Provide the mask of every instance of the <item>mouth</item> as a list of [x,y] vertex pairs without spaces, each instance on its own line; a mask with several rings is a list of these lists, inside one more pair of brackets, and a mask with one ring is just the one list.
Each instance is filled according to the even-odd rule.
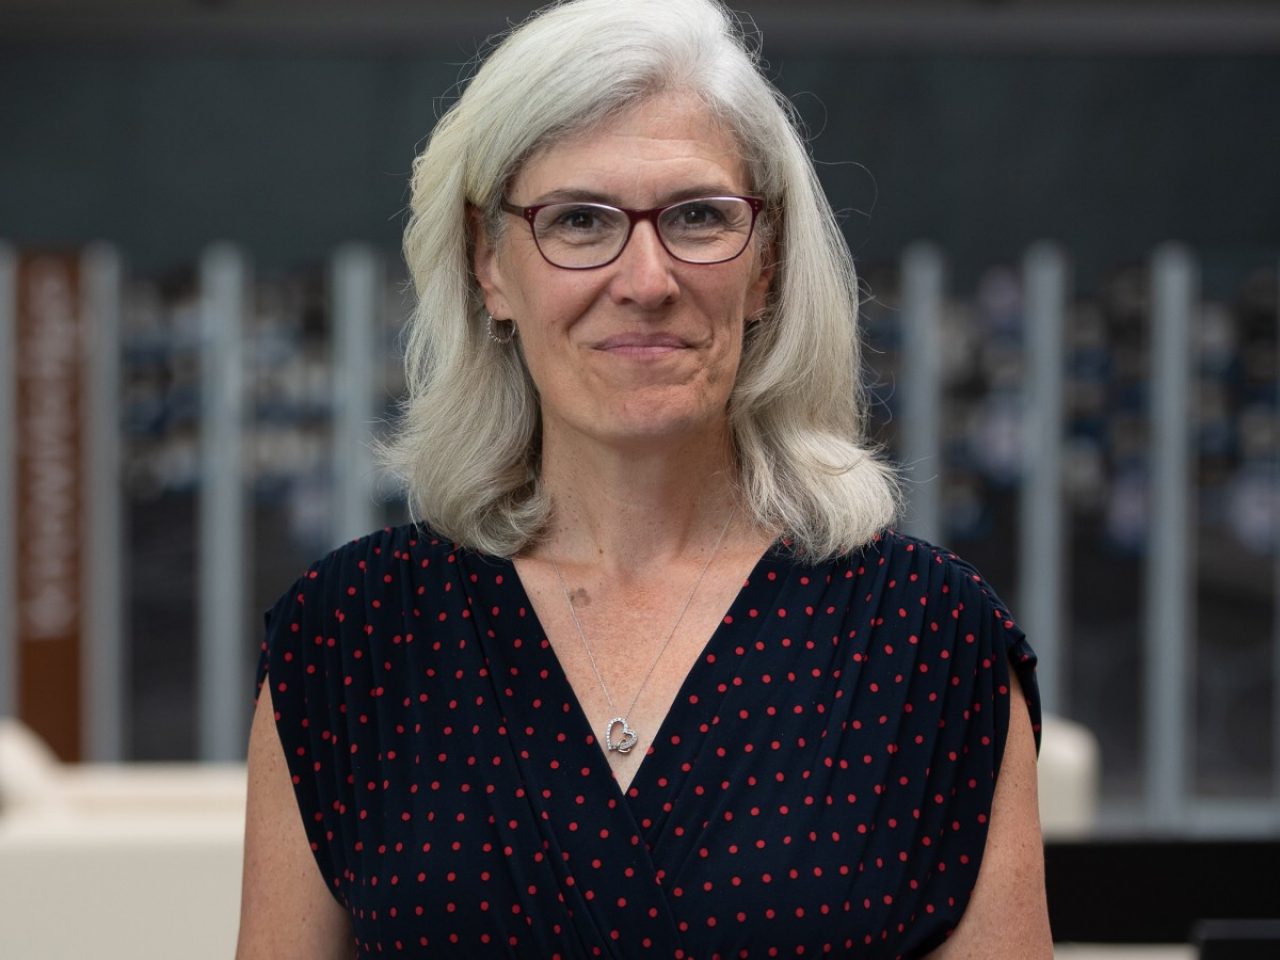
[[593,344],[593,349],[616,356],[642,358],[668,355],[674,352],[689,349],[692,345],[682,338],[671,334],[652,333],[650,334],[617,334],[603,339]]

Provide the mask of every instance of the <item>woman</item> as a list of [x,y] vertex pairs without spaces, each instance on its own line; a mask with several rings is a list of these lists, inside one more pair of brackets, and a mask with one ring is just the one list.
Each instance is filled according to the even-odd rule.
[[405,248],[419,297],[407,354],[411,399],[402,433],[387,455],[405,473],[421,525],[380,532],[345,546],[313,567],[269,613],[261,693],[252,735],[241,958],[398,953],[421,956],[622,957],[906,956],[1039,958],[1050,955],[1035,804],[1032,654],[994,595],[961,560],[887,530],[895,499],[890,473],[860,444],[853,268],[784,103],[761,76],[727,14],[710,0],[579,0],[541,12],[498,46],[436,129],[417,166]]

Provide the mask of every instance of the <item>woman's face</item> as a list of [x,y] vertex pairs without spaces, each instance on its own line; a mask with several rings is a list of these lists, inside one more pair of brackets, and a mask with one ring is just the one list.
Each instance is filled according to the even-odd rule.
[[[514,214],[496,245],[478,236],[474,266],[490,314],[514,321],[530,373],[539,391],[544,433],[564,431],[610,445],[631,445],[722,434],[729,396],[737,376],[746,319],[762,310],[773,270],[755,237],[737,259],[713,265],[690,264],[674,259],[661,245],[651,222],[638,222],[619,258],[604,267],[573,271],[550,265],[538,251],[527,223]],[[580,134],[573,134],[533,155],[512,182],[506,199],[520,207],[567,200],[589,200],[631,209],[650,209],[691,197],[750,193],[747,174],[733,138],[690,98],[662,94]]]

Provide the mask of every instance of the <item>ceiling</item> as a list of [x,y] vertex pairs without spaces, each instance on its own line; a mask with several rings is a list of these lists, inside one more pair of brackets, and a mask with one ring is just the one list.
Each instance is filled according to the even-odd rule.
[[[770,45],[850,49],[928,49],[1000,51],[1270,53],[1280,51],[1280,4],[1267,0],[1116,0],[1112,2],[1056,0],[730,0],[730,5],[747,13],[759,26]],[[0,44],[10,48],[16,45],[134,45],[156,48],[278,48],[283,42],[307,49],[341,50],[426,48],[475,42],[524,17],[537,3],[508,0],[247,0],[0,0]]]

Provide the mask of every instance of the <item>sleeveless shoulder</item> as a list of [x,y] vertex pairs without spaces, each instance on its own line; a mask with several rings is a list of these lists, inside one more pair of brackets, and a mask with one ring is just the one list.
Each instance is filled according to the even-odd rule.
[[[348,723],[367,723],[370,709],[381,696],[381,687],[369,681],[370,637],[385,625],[397,646],[413,638],[396,624],[417,603],[435,602],[427,585],[437,572],[446,577],[456,546],[418,525],[382,529],[340,546],[310,566],[267,611],[257,673],[257,691],[269,682],[276,724],[293,781],[296,797],[316,861],[332,892],[345,906],[344,881],[351,874],[341,852],[350,849],[343,836],[349,790],[355,771],[377,759],[342,755],[343,744],[349,744]],[[412,583],[412,590],[393,590]]]
[[971,653],[971,658],[961,658],[984,676],[982,695],[991,694],[997,706],[994,759],[997,770],[1002,756],[1008,721],[1009,668],[1016,672],[1030,716],[1038,750],[1041,730],[1041,707],[1035,676],[1036,656],[1025,635],[1001,597],[977,569],[952,551],[890,529],[863,550],[864,558],[872,556],[887,569],[884,585],[888,600],[893,597],[918,604],[925,615],[923,625],[936,643],[949,639]]
[[[940,944],[959,922],[970,900],[984,853],[993,798],[1006,743],[1011,709],[1027,709],[1039,744],[1040,708],[1034,673],[1036,659],[1024,635],[998,594],[973,566],[949,551],[891,530],[854,553],[818,567],[834,602],[823,609],[812,603],[804,609],[831,611],[840,628],[831,641],[843,650],[840,684],[828,697],[837,707],[827,732],[848,746],[839,759],[860,772],[829,794],[860,797],[851,808],[867,817],[855,829],[867,831],[857,861],[873,905],[880,899],[879,914],[871,926],[894,944],[893,956],[922,956]],[[1012,698],[1011,670],[1019,677],[1023,703]],[[875,799],[870,809],[863,807],[868,794]]]
[[[340,625],[346,618],[345,607],[362,594],[368,581],[391,583],[406,565],[423,570],[449,563],[459,548],[450,541],[419,525],[407,524],[374,532],[336,548],[313,564],[277,600],[265,613],[265,636],[261,644],[257,681],[258,690],[272,665],[288,673],[302,649],[302,634],[308,635],[313,646],[334,648],[337,637],[323,635],[322,624],[331,613]],[[379,599],[371,609],[376,612],[382,605]]]

